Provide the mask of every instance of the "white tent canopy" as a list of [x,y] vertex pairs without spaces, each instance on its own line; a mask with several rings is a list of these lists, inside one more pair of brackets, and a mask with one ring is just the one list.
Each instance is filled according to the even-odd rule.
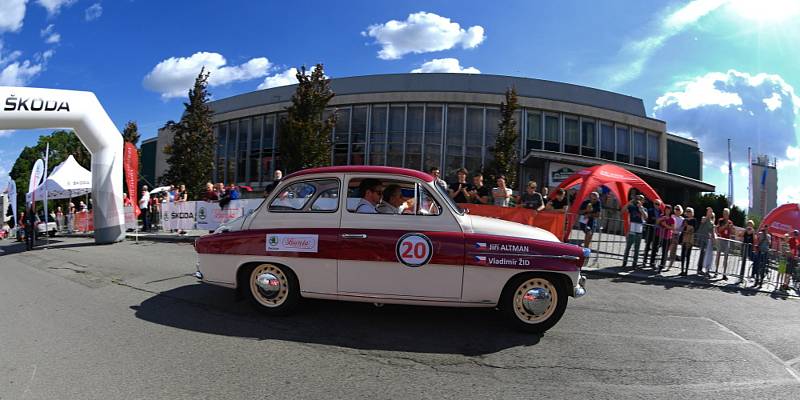
[[27,194],[27,201],[30,202],[34,192],[36,200],[45,200],[45,191],[48,199],[61,199],[80,196],[91,193],[91,185],[92,181],[91,172],[79,165],[71,154],[64,162],[55,167],[53,171],[44,182],[37,187],[33,192]]

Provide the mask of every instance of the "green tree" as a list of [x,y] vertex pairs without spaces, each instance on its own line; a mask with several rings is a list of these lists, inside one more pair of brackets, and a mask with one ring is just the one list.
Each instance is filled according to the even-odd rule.
[[313,167],[326,166],[331,164],[331,133],[336,121],[335,113],[323,120],[323,113],[329,102],[336,95],[330,88],[330,80],[325,77],[322,64],[317,64],[310,74],[307,75],[305,66],[301,67],[296,76],[298,83],[297,89],[291,100],[293,104],[287,108],[287,116],[281,120],[281,134],[280,139],[281,157],[285,169],[290,172]]
[[122,133],[123,139],[126,142],[130,142],[137,145],[140,138],[140,134],[138,131],[138,124],[134,121],[128,121],[126,124]]
[[91,155],[72,130],[57,130],[48,135],[43,135],[39,137],[36,145],[24,147],[11,169],[9,176],[15,181],[18,194],[17,198],[18,210],[23,210],[25,199],[25,193],[27,193],[31,170],[37,159],[44,158],[46,147],[49,142],[50,150],[48,165],[48,173],[52,172],[53,168],[67,159],[72,154],[76,161],[86,169],[90,169]]
[[696,217],[700,218],[705,215],[705,210],[708,206],[712,208],[717,218],[721,217],[724,208],[730,208],[730,218],[736,226],[743,227],[745,223],[745,212],[735,205],[730,207],[725,195],[711,193],[707,193],[700,196],[697,196],[689,202],[689,206],[694,208]]
[[212,130],[212,111],[208,105],[209,95],[207,88],[209,74],[202,69],[196,79],[193,88],[188,91],[188,103],[184,103],[185,110],[179,122],[169,121],[166,126],[174,133],[173,143],[165,152],[168,156],[168,168],[162,178],[162,182],[176,185],[185,184],[190,198],[197,198],[210,178],[213,168],[215,141]]
[[517,128],[517,121],[513,118],[518,106],[516,89],[512,87],[506,90],[505,97],[505,101],[500,104],[500,109],[501,119],[498,125],[498,132],[494,145],[491,149],[494,156],[494,160],[490,169],[496,176],[505,175],[507,186],[513,188],[516,183],[519,158],[517,147],[519,142],[519,134]]

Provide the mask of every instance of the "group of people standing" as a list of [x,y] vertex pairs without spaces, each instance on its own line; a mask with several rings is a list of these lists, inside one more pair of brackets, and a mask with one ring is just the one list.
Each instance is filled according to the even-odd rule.
[[468,170],[460,167],[456,172],[456,181],[449,183],[442,179],[440,169],[434,166],[428,171],[434,178],[437,185],[441,187],[456,203],[493,205],[507,208],[512,206],[540,211],[546,209],[562,210],[567,205],[566,192],[562,189],[558,189],[556,197],[552,200],[548,199],[549,191],[546,186],[541,193],[537,191],[537,182],[529,181],[526,186],[526,191],[518,196],[514,195],[512,189],[507,186],[507,180],[505,176],[501,175],[496,178],[496,187],[489,187],[484,184],[484,175],[478,172],[472,176],[472,183],[468,182]]
[[[680,258],[681,276],[687,276],[691,265],[691,253],[696,246],[699,251],[696,267],[697,274],[703,276],[722,275],[721,280],[727,280],[728,263],[736,238],[740,243],[740,262],[739,275],[745,277],[747,259],[752,261],[751,277],[755,287],[761,287],[767,271],[769,250],[774,247],[773,239],[765,227],[756,231],[753,220],[748,220],[744,229],[736,235],[729,208],[723,209],[722,215],[718,220],[712,208],[707,207],[703,216],[696,218],[693,208],[679,205],[672,206],[657,200],[650,202],[641,195],[636,195],[626,204],[624,212],[628,214],[630,226],[627,234],[622,267],[627,268],[630,253],[633,248],[633,268],[637,268],[641,241],[645,240],[642,267],[649,267],[659,272],[672,268],[676,260]],[[786,257],[786,270],[779,279],[783,287],[787,286],[797,264],[798,255],[797,244],[800,233],[796,230],[783,239],[786,249],[783,253]],[[677,250],[680,245],[680,254]]]

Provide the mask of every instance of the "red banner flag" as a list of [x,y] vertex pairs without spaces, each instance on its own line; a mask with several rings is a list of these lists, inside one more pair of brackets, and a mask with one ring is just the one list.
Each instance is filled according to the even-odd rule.
[[129,142],[125,142],[123,154],[123,165],[126,184],[128,188],[128,195],[133,206],[136,217],[140,215],[141,211],[138,206],[137,188],[138,180],[138,165],[139,161],[138,156],[138,152],[134,144]]

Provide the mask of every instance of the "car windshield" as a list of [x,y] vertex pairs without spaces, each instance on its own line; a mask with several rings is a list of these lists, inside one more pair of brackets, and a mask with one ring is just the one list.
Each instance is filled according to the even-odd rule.
[[463,215],[465,210],[457,205],[450,196],[447,190],[443,187],[439,185],[434,183],[433,185],[442,196],[445,201],[451,206],[451,209],[455,210],[458,214]]

